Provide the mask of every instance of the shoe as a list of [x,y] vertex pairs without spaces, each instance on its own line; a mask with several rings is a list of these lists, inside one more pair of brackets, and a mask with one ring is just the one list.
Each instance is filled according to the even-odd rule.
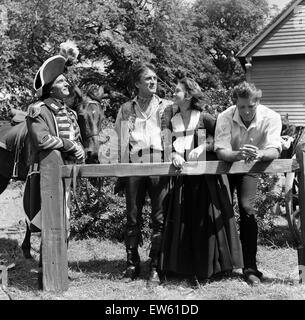
[[158,272],[156,268],[151,268],[149,274],[149,276],[147,280],[147,287],[150,288],[155,287],[161,284],[161,281]]
[[192,276],[188,279],[188,281],[189,285],[193,288],[195,289],[199,289],[200,287],[201,286],[199,281],[196,275]]
[[150,269],[148,280],[149,282],[159,284],[160,282],[160,278],[158,272],[156,268],[151,268],[151,271]]
[[126,249],[127,253],[127,266],[123,273],[122,279],[123,278],[128,278],[132,280],[136,279],[138,276],[140,272],[140,259],[137,248]]
[[135,280],[138,276],[140,272],[140,266],[138,265],[130,265],[124,270],[123,274],[123,278],[128,278],[132,280]]
[[256,286],[260,284],[261,284],[261,278],[263,274],[260,271],[252,269],[247,269],[249,270],[244,270],[244,275],[246,283],[252,286]]
[[250,273],[245,275],[245,281],[246,281],[248,285],[253,286],[258,286],[261,282],[260,278],[259,278],[255,275]]
[[161,284],[161,273],[158,272],[159,268],[160,252],[159,248],[161,243],[161,234],[156,234],[152,236],[151,248],[149,256],[151,260],[150,259],[149,267],[149,271],[148,284],[153,285],[157,285]]

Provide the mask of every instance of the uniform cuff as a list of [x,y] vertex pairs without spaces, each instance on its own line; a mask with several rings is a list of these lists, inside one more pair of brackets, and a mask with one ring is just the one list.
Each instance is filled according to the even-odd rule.
[[62,142],[63,142],[63,146],[62,151],[65,152],[71,152],[75,150],[76,148],[76,144],[72,141],[68,139],[64,138],[61,138]]

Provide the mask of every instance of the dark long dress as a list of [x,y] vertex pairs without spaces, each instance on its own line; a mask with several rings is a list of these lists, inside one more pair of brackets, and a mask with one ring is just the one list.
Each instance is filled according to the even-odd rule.
[[[165,221],[163,240],[160,263],[160,269],[165,273],[169,271],[179,274],[188,275],[194,275],[200,278],[208,278],[217,273],[243,267],[242,252],[229,190],[227,177],[223,175],[203,175],[201,176],[180,176],[172,178],[172,184],[169,199],[169,207]],[[201,114],[200,119],[194,131],[194,147],[196,147],[197,134],[198,128],[205,128],[209,134],[213,134],[215,122],[211,116],[205,114]],[[212,152],[207,153],[207,160],[216,160],[216,154]]]

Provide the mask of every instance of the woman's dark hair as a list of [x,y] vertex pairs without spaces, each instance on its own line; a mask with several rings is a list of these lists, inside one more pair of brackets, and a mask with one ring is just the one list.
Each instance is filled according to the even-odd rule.
[[146,62],[141,62],[136,64],[135,64],[132,70],[132,80],[134,87],[137,82],[140,81],[141,75],[148,69],[154,71],[156,74],[156,69],[154,65],[150,63]]
[[239,98],[243,98],[247,99],[249,98],[253,98],[255,102],[259,101],[260,100],[262,96],[262,92],[261,90],[256,88],[256,87],[253,83],[249,83],[245,81],[234,87],[232,97],[235,104]]
[[190,105],[191,109],[202,111],[206,108],[205,107],[208,103],[208,102],[201,89],[198,83],[192,79],[187,77],[178,80],[177,82],[183,84],[187,93],[191,95],[191,103]]

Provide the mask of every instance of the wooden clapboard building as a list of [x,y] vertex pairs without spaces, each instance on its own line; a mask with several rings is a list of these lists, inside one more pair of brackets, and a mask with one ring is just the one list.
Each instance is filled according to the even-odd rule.
[[292,0],[283,11],[238,53],[238,57],[246,70],[248,81],[252,82],[263,91],[263,96],[262,103],[278,112],[283,116],[289,114],[289,120],[295,124],[305,126],[305,0]]

